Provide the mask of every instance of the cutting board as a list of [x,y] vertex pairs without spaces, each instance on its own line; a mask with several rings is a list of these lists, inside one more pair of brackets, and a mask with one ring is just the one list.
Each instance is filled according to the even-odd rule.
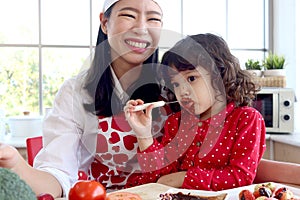
[[119,190],[123,192],[124,191],[134,193],[140,195],[140,197],[144,200],[157,200],[160,194],[164,193],[170,189],[173,188],[168,186],[156,183],[148,183],[150,184],[146,184],[138,186],[131,188],[121,190]]

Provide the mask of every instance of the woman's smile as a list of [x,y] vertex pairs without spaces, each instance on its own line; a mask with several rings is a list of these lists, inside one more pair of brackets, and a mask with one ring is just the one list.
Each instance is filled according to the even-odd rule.
[[150,42],[142,40],[134,39],[126,39],[125,42],[132,51],[136,52],[141,53],[145,52],[150,45]]

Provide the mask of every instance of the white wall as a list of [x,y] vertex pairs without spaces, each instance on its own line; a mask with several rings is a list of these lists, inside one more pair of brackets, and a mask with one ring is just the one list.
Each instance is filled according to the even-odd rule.
[[295,89],[296,97],[298,98],[298,102],[296,102],[295,115],[295,127],[296,131],[300,133],[300,101],[300,89],[299,85],[300,83],[300,79],[296,77],[297,73],[299,77],[300,56],[299,55],[300,48],[299,42],[300,38],[299,37],[300,34],[299,29],[299,21],[300,4],[298,0],[274,0],[274,52],[280,54],[285,55],[287,62],[287,67],[286,65],[287,73],[287,87]]
[[[295,41],[296,47],[296,59],[295,74],[300,75],[300,2],[299,0],[295,0],[296,2],[296,6],[295,4],[296,10],[296,20],[295,24],[296,28],[296,43]],[[297,91],[296,95],[298,102],[295,104],[297,104],[296,111],[296,127],[298,132],[300,132],[300,78],[299,78],[297,79],[296,80],[296,91]]]

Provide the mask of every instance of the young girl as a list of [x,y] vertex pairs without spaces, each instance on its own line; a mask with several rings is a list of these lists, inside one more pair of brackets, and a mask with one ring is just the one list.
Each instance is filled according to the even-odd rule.
[[231,53],[226,43],[222,38],[212,34],[201,34],[188,37],[180,41],[163,56],[162,63],[162,72],[166,86],[171,92],[167,95],[170,101],[177,100],[182,108],[172,106],[176,112],[169,117],[163,130],[164,134],[161,141],[152,137],[151,132],[151,112],[153,105],[148,106],[145,111],[135,111],[135,106],[143,104],[143,100],[129,100],[124,109],[127,120],[138,137],[139,148],[140,152],[138,156],[142,168],[145,173],[139,180],[143,182],[157,180],[157,182],[176,187],[207,190],[222,190],[251,184],[255,177],[258,164],[265,150],[265,128],[264,121],[260,113],[250,106],[255,96],[257,89],[247,73],[240,69],[238,61]]

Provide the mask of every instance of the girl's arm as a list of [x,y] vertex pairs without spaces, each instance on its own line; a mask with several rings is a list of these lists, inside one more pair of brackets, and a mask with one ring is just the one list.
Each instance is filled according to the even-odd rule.
[[298,178],[300,174],[300,164],[286,162],[269,160],[265,159],[262,159],[259,164],[258,167],[257,173],[255,179],[255,183],[269,182],[272,181],[272,182],[287,183],[291,184],[300,185],[300,179]]
[[26,162],[16,149],[11,146],[3,144],[0,144],[0,166],[10,169],[17,174],[32,188],[34,192],[38,195],[42,193],[48,193],[55,197],[61,197],[62,193],[62,189],[60,184],[55,177],[46,172],[41,171],[33,168]]
[[179,172],[178,172],[167,174],[163,176],[160,177],[157,182],[158,183],[170,186],[171,187],[180,188],[182,185],[184,181],[184,179],[186,175],[186,171],[181,171]]
[[[228,118],[228,121],[223,128],[216,144],[206,157],[204,157],[205,161],[188,169],[182,187],[190,189],[215,190],[221,190],[233,188],[252,184],[255,177],[258,164],[265,150],[265,126],[261,116],[258,112],[250,108],[236,109]],[[212,162],[213,167],[211,168],[208,164]],[[227,163],[224,159],[224,155],[228,161]]]

